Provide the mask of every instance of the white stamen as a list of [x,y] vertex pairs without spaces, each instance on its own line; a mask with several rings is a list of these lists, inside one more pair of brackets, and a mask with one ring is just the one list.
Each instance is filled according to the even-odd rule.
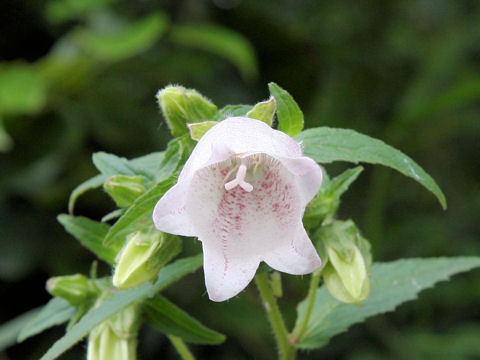
[[228,191],[236,187],[237,185],[247,192],[251,192],[253,190],[253,186],[245,181],[246,171],[247,173],[247,167],[245,164],[241,164],[238,169],[235,179],[229,182],[224,185],[226,190]]

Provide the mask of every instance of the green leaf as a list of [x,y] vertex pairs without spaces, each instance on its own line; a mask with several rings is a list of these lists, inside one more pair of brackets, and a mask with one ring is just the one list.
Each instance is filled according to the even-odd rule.
[[95,221],[85,217],[61,214],[56,218],[64,227],[66,231],[72,235],[84,246],[94,253],[100,258],[110,264],[113,264],[118,251],[123,244],[119,244],[115,247],[105,247],[103,244],[104,239],[110,228],[107,224]]
[[0,66],[0,115],[13,115],[34,114],[42,110],[47,100],[47,95],[46,84],[43,78],[36,72],[34,68],[27,64],[19,63],[5,63]]
[[177,336],[188,342],[199,344],[220,344],[225,340],[225,336],[208,328],[161,295],[156,295],[155,297],[146,301],[144,307],[145,318],[148,324],[157,330],[165,334]]
[[77,44],[89,55],[100,60],[109,61],[120,61],[136,55],[150,48],[161,36],[166,30],[168,26],[168,19],[163,13],[155,13],[141,20],[131,24],[126,25],[115,31],[110,33],[95,32],[91,30],[84,29],[78,30],[72,34],[72,40]]
[[218,112],[214,115],[213,120],[217,121],[221,121],[229,117],[244,116],[246,116],[248,112],[252,110],[253,106],[249,105],[228,105],[217,111]]
[[295,136],[302,131],[304,123],[304,116],[299,106],[290,94],[275,83],[272,82],[268,84],[270,94],[276,99],[277,107],[278,129],[291,136]]
[[187,134],[185,136],[173,139],[169,143],[163,159],[160,165],[160,168],[155,179],[158,183],[159,182],[166,180],[174,175],[186,161],[188,157],[193,149],[194,143],[191,138]]
[[113,0],[84,0],[80,1],[74,0],[54,0],[46,3],[45,15],[50,22],[58,24],[67,21],[85,16],[89,12],[103,6],[113,2]]
[[144,176],[148,179],[153,179],[158,176],[161,165],[165,155],[165,152],[157,152],[129,160],[115,156],[115,155],[102,152],[98,152],[93,155],[92,158],[96,166],[102,173],[91,178],[76,187],[70,195],[68,207],[71,214],[73,213],[75,203],[79,196],[89,190],[101,187],[109,176],[126,173],[130,174],[133,173]]
[[46,304],[36,317],[31,320],[20,332],[18,336],[18,341],[21,342],[30,337],[38,334],[49,328],[63,323],[69,320],[75,313],[75,308],[62,299],[54,297]]
[[123,291],[119,291],[108,298],[98,307],[91,310],[61,338],[53,344],[53,345],[40,360],[52,360],[56,358],[87,335],[94,327],[131,304],[142,299],[154,296],[159,291],[174,283],[184,276],[199,269],[202,264],[202,254],[179,260],[163,268],[159,273],[157,281],[154,284],[146,283],[138,287]]
[[172,40],[182,45],[208,51],[214,54],[225,58],[235,65],[245,79],[250,81],[254,79],[258,76],[258,68],[255,51],[248,40],[238,33],[226,28],[210,24],[185,24],[172,27],[171,32],[171,36]]
[[135,169],[131,166],[126,158],[121,157],[111,154],[103,152],[97,152],[92,155],[92,159],[93,163],[98,170],[103,174],[109,176],[117,175],[119,174],[123,175],[132,176],[136,175]]
[[0,352],[7,348],[17,343],[17,338],[21,330],[36,317],[37,317],[41,310],[41,307],[39,307],[28,311],[0,325]]
[[139,231],[153,224],[152,216],[153,208],[163,194],[174,184],[175,179],[172,177],[162,182],[157,184],[151,188],[145,193],[135,200],[132,206],[119,219],[110,229],[106,235],[103,244],[106,246],[110,246],[113,244],[123,244],[123,243],[128,235],[134,232]]
[[166,153],[163,151],[161,152],[156,152],[152,153],[136,158],[129,160],[129,162],[134,169],[139,173],[143,174],[152,179],[157,176]]
[[[480,257],[458,257],[456,258],[405,259],[387,263],[377,263],[372,266],[371,289],[370,295],[360,306],[342,303],[332,298],[324,286],[317,290],[314,306],[305,334],[301,339],[297,339],[296,346],[303,349],[311,349],[324,346],[334,335],[344,332],[352,325],[363,321],[368,317],[394,310],[399,305],[404,302],[415,299],[420,291],[431,287],[439,281],[446,280],[452,275],[470,270],[480,266]],[[298,319],[301,319],[307,305],[304,300],[298,307]]]
[[68,205],[69,213],[73,213],[75,204],[78,197],[87,191],[96,188],[101,187],[106,180],[108,176],[103,174],[99,174],[87,180],[76,187],[72,192],[69,199]]
[[325,171],[322,185],[319,191],[312,201],[307,206],[303,219],[303,223],[309,228],[319,225],[325,218],[329,218],[334,216],[340,204],[340,199],[343,194],[356,179],[363,170],[363,166],[358,166],[352,169],[349,169],[332,179],[329,179]]
[[336,161],[344,161],[356,163],[363,162],[374,164],[379,164],[390,167],[415,180],[432,192],[437,198],[444,209],[446,208],[446,200],[443,193],[431,176],[427,174],[424,170],[409,157],[398,150],[388,145],[381,141],[348,129],[339,129],[324,127],[320,127],[306,130],[296,136],[296,140],[302,143],[304,154],[312,158],[319,163],[328,163]]

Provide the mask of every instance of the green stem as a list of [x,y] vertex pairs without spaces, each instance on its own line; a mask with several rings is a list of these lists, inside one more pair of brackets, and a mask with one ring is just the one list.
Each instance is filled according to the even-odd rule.
[[288,332],[285,325],[271,286],[269,282],[268,275],[266,272],[256,274],[255,278],[255,282],[261,296],[266,313],[273,330],[279,351],[279,356],[281,360],[294,360],[296,355],[296,350],[292,345],[289,340]]
[[192,354],[187,346],[182,339],[176,336],[171,335],[167,335],[172,344],[175,348],[180,356],[182,360],[195,360],[195,358],[193,354]]
[[319,284],[321,276],[321,270],[316,270],[313,274],[311,278],[309,290],[307,297],[307,307],[305,312],[302,318],[298,322],[295,328],[292,333],[292,343],[294,344],[298,341],[302,339],[305,334],[310,318],[313,308],[317,291]]

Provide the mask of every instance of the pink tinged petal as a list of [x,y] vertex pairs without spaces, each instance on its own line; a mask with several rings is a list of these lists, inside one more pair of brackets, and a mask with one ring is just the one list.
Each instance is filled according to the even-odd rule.
[[235,172],[236,166],[230,160],[204,168],[196,172],[191,181],[186,203],[186,208],[197,235],[203,243],[204,251],[204,264],[207,288],[211,298],[225,300],[239,293],[252,279],[259,261],[266,260],[279,270],[295,274],[310,272],[320,265],[320,260],[304,231],[301,222],[304,209],[303,195],[295,176],[278,160],[267,155],[260,155],[260,165],[256,168],[252,163],[246,175],[246,180],[252,187],[252,191],[248,192],[240,186],[236,186],[227,191],[225,187],[226,177]]
[[294,139],[282,132],[271,128],[268,124],[255,119],[240,117],[231,117],[220,122],[206,132],[196,146],[181,172],[179,179],[182,180],[194,175],[197,170],[217,162],[221,162],[228,159],[233,155],[241,156],[245,156],[256,153],[265,153],[278,158],[286,157],[291,158],[300,157],[302,153],[301,147]]
[[210,300],[219,302],[229,299],[235,296],[245,288],[250,283],[254,276],[259,265],[260,260],[258,259],[239,256],[230,256],[226,257],[222,249],[208,242],[203,242],[204,263],[205,283]]
[[321,260],[314,246],[303,228],[303,224],[299,224],[296,233],[292,237],[284,237],[278,241],[282,243],[282,245],[268,253],[263,260],[271,267],[279,271],[295,275],[301,275],[311,273],[321,266]]
[[191,181],[180,181],[167,191],[164,195],[157,203],[153,212],[153,220],[156,227],[161,231],[173,234],[185,236],[197,236],[185,210],[185,206],[187,198],[187,192]]

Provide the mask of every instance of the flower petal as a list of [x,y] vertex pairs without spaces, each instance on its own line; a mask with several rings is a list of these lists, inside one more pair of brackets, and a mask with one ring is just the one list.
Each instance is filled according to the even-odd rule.
[[[206,132],[196,146],[181,172],[180,179],[188,178],[201,168],[230,158],[233,154],[246,156],[255,153],[265,153],[278,158],[285,157],[300,157],[302,154],[300,145],[291,137],[280,131],[272,129],[269,125],[259,120],[242,117],[231,117],[220,122]],[[224,156],[212,156],[214,151],[220,152]]]
[[292,174],[296,175],[296,180],[302,195],[303,202],[303,206],[305,206],[311,201],[318,191],[322,183],[323,175],[321,167],[312,159],[303,156],[298,158],[281,158],[282,165],[286,167]]
[[223,301],[232,298],[244,289],[254,277],[260,261],[258,259],[245,257],[240,255],[227,257],[224,253],[209,241],[203,242],[204,264],[205,282],[210,301]]
[[187,194],[190,185],[190,181],[180,181],[175,185],[169,189],[157,203],[153,212],[153,220],[155,225],[158,230],[176,235],[189,236],[196,236],[196,234],[185,209]]
[[295,275],[301,275],[311,273],[321,266],[321,260],[312,243],[305,231],[302,224],[300,223],[297,229],[297,233],[290,237],[284,237],[279,240],[283,244],[265,255],[263,259],[269,266],[279,271]]

